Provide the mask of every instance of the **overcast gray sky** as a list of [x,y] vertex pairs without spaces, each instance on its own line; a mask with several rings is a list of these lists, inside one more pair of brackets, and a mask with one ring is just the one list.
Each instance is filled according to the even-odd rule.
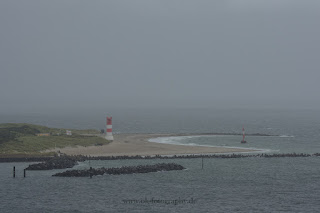
[[26,108],[39,107],[116,106],[154,106],[177,107],[183,106],[198,107],[221,107],[225,106],[256,107],[311,107],[316,108],[320,106],[319,92],[320,66],[320,0],[203,0],[198,1],[180,0],[134,0],[121,1],[39,0],[0,0],[0,111],[19,110]]

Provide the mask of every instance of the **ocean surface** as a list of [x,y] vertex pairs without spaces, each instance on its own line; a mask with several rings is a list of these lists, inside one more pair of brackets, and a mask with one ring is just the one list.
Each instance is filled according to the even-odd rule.
[[[74,169],[83,169],[91,167],[116,167],[132,165],[151,164],[166,162],[174,162],[182,165],[188,169],[181,171],[160,172],[144,174],[95,176],[91,178],[70,178],[52,177],[51,175],[64,170],[42,171],[27,171],[27,177],[23,179],[23,169],[27,167],[30,163],[0,163],[0,212],[319,212],[320,206],[320,157],[312,157],[302,158],[261,158],[257,157],[236,159],[204,159],[204,169],[201,168],[201,159],[182,159],[91,161],[80,162]],[[240,144],[242,136],[208,136],[207,135],[159,138],[151,139],[152,142],[177,144],[252,148],[268,153],[320,153],[320,110],[234,110],[200,109],[125,109],[109,109],[110,113],[113,117],[113,132],[119,133],[241,133],[243,125],[248,134],[259,133],[268,134],[276,136],[246,136],[247,144]],[[18,114],[0,114],[0,122],[24,122],[36,124],[74,129],[85,129],[90,128],[101,129],[105,127],[106,110],[91,110],[86,111],[45,113],[35,112],[25,112]],[[12,167],[16,166],[16,178],[12,178]]]

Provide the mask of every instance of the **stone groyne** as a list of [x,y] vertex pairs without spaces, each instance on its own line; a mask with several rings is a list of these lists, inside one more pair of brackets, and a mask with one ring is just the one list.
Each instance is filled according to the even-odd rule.
[[[139,155],[129,156],[123,155],[125,156],[95,156],[73,155],[69,156],[65,155],[62,157],[37,157],[15,158],[0,158],[0,162],[37,162],[41,161],[44,162],[51,162],[49,161],[56,162],[52,159],[67,157],[74,161],[97,160],[115,160],[146,159],[173,159],[196,158],[236,158],[259,157],[267,158],[292,157],[310,157],[314,156],[319,157],[320,153],[315,153],[311,154],[305,153],[276,153],[270,154],[263,153],[259,154],[197,154],[175,155],[161,155],[145,156]],[[62,158],[62,162],[64,161]]]
[[305,153],[274,153],[270,154],[263,153],[259,154],[197,154],[175,155],[162,155],[144,156],[140,155],[130,156],[123,155],[125,156],[82,156],[84,155],[70,156],[73,157],[79,161],[90,160],[120,160],[141,159],[178,159],[199,158],[245,158],[252,157],[271,158],[292,157],[305,157],[320,156],[320,153],[309,154]]
[[51,158],[47,160],[44,162],[36,164],[32,164],[27,167],[26,170],[47,170],[60,169],[71,168],[77,164],[77,160],[74,158],[66,156],[62,156],[64,157],[57,157]]
[[182,166],[174,163],[158,163],[160,164],[150,165],[129,166],[125,166],[118,168],[100,168],[94,169],[96,168],[91,168],[87,170],[70,170],[63,172],[54,174],[53,176],[64,177],[91,177],[97,175],[102,175],[106,174],[111,175],[132,174],[137,173],[146,173],[164,171],[181,170],[186,169]]

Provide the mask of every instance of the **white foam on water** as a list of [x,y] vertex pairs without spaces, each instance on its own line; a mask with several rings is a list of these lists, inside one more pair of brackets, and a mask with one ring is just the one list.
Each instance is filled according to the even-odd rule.
[[[247,149],[255,150],[254,152],[264,153],[265,152],[272,152],[277,150],[265,149],[260,149],[252,147],[245,147],[227,146],[220,146],[208,145],[204,145],[193,143],[184,143],[180,142],[183,141],[185,139],[190,139],[194,138],[203,137],[204,135],[203,136],[199,135],[200,136],[180,136],[162,137],[152,138],[148,140],[150,142],[175,145],[194,146],[209,147],[213,147],[220,148],[218,147],[227,148],[231,148],[249,150]],[[253,153],[251,152],[242,152],[245,153]]]
[[291,138],[295,136],[291,135],[281,135],[278,137],[285,138]]

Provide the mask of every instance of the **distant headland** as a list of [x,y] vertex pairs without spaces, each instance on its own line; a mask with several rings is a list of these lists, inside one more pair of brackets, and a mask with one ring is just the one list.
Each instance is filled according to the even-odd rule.
[[[99,130],[90,129],[86,130],[81,130],[58,128],[50,128],[45,126],[23,123],[6,123],[0,125],[0,158],[11,157],[30,157],[55,156],[61,153],[69,155],[111,156],[115,156],[128,155],[128,156],[141,155],[145,156],[158,155],[189,154],[225,153],[236,152],[248,152],[257,150],[237,148],[215,147],[193,146],[173,145],[152,143],[147,140],[156,137],[180,136],[215,135],[231,135],[240,136],[242,133],[205,133],[161,134],[143,134],[139,133],[133,134],[116,134],[113,142],[106,140]],[[266,134],[256,133],[254,134],[246,134],[249,136],[277,136]]]
[[45,150],[54,149],[60,149],[65,147],[88,146],[100,146],[108,144],[110,142],[99,136],[96,136],[100,134],[100,131],[91,129],[87,130],[81,130],[57,128],[50,128],[45,126],[23,123],[5,123],[0,125],[0,157],[4,157],[43,156],[53,156],[57,154],[56,152],[45,152]]

